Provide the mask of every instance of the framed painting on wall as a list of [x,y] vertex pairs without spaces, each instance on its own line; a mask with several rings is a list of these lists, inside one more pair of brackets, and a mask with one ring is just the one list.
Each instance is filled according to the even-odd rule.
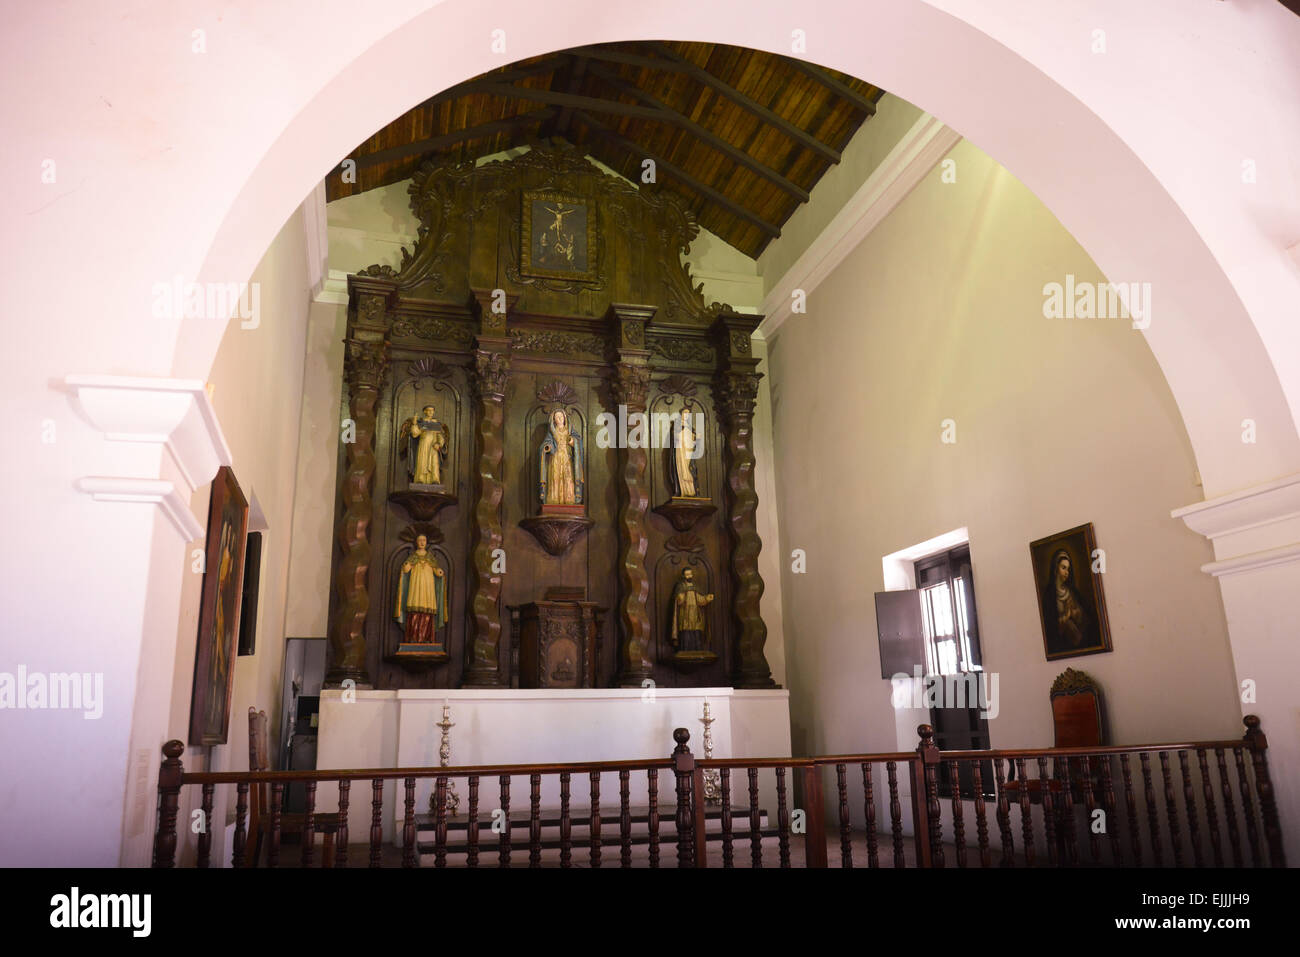
[[592,281],[596,280],[596,217],[589,201],[548,190],[523,190],[522,197],[520,273],[532,277]]
[[1032,542],[1030,546],[1046,659],[1051,660],[1112,651],[1101,575],[1092,570],[1096,544],[1093,526],[1089,523]]
[[230,468],[223,466],[213,480],[209,510],[188,743],[194,745],[226,744],[228,732],[234,662],[239,628],[248,518],[248,502]]

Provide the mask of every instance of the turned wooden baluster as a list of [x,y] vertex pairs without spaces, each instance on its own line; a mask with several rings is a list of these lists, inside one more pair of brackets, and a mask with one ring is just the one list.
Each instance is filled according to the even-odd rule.
[[498,866],[504,868],[510,866],[511,848],[510,791],[511,780],[509,775],[499,775],[500,808],[502,816],[502,828],[499,839]]
[[[348,843],[349,837],[348,826],[350,791],[350,779],[341,779],[338,783],[338,825],[335,837],[336,847],[334,866],[340,868],[346,868],[348,864]],[[273,823],[278,827],[278,807],[273,810]],[[274,840],[278,852],[278,834]],[[273,809],[275,806],[275,800],[273,796]]]
[[1113,866],[1122,866],[1122,843],[1118,825],[1116,796],[1113,788],[1112,773],[1112,762],[1110,757],[1100,758],[1101,775],[1103,791],[1103,808],[1105,815],[1106,829],[1111,845]]
[[836,766],[839,820],[840,828],[841,859],[842,867],[847,868],[853,868],[851,836],[851,823],[848,799],[847,778],[847,768],[845,764],[839,762]]
[[315,802],[317,781],[308,781],[305,783],[306,805],[304,824],[302,836],[301,867],[305,869],[312,867],[314,861],[315,813]]
[[[203,827],[198,836],[196,867],[205,869],[210,866],[210,854],[212,841],[213,821],[213,808],[215,784],[203,784],[201,801],[202,819]],[[268,862],[270,867],[270,855],[268,849]]]
[[467,866],[473,868],[479,865],[479,824],[478,815],[480,778],[476,775],[471,775],[468,780],[467,840]]
[[531,773],[530,778],[530,815],[529,838],[529,868],[537,868],[541,867],[541,830],[540,789],[541,777],[540,773]]
[[[435,781],[435,868],[445,868],[447,856],[448,808],[448,778],[440,775]],[[412,857],[413,862],[410,866],[414,866],[414,847]],[[413,791],[411,799],[413,810]],[[412,832],[414,827],[412,822]]]
[[903,830],[901,818],[901,805],[899,799],[897,779],[897,763],[889,760],[886,764],[890,801],[891,828],[893,844],[894,864],[896,868],[906,867],[904,848]]
[[1267,740],[1260,727],[1260,719],[1254,715],[1247,715],[1242,719],[1248,730],[1244,737],[1251,749],[1256,787],[1259,799],[1262,829],[1268,849],[1270,865],[1275,868],[1286,867],[1285,856],[1275,795],[1266,759]]
[[[1078,865],[1077,831],[1074,815],[1073,784],[1070,773],[1071,761],[1058,759],[1053,760],[1061,775],[1062,791],[1061,825],[1065,829],[1064,836],[1069,864],[1074,867]],[[1091,784],[1089,763],[1085,757],[1081,765],[1075,765],[1085,797],[1086,825],[1092,844],[1093,859],[1096,864],[1099,851],[1099,837],[1092,832],[1092,814],[1096,806]]]
[[999,866],[1008,867],[1014,867],[1014,843],[1010,820],[1009,802],[1004,789],[1006,783],[1001,758],[994,758],[993,763],[995,774],[997,808],[996,813],[1002,849],[1002,855]]
[[[1120,760],[1127,813],[1127,820],[1130,839],[1130,846],[1133,852],[1136,866],[1140,867],[1142,863],[1142,855],[1139,823],[1135,797],[1133,789],[1132,773],[1128,754],[1120,754]],[[1117,865],[1119,861],[1118,855],[1116,861]]]
[[631,868],[632,859],[630,796],[630,772],[626,770],[619,770],[620,796],[620,866],[624,868]]
[[245,867],[245,854],[247,837],[246,830],[246,821],[248,806],[249,782],[237,782],[236,827],[233,838],[232,867],[237,868]]
[[1051,782],[1047,772],[1047,757],[1039,755],[1037,760],[1042,801],[1045,835],[1048,851],[1049,865],[1053,867],[1060,866],[1059,854],[1056,837],[1056,815],[1055,800],[1052,795],[1050,786]]
[[789,835],[789,814],[787,804],[786,781],[786,770],[783,766],[776,769],[778,805],[778,830],[779,868],[790,868]]
[[600,830],[601,826],[600,807],[600,772],[593,771],[589,773],[591,803],[589,823],[590,847],[590,863],[593,868],[599,868],[601,864],[601,837]]
[[1148,818],[1149,834],[1152,847],[1154,864],[1158,867],[1162,866],[1162,851],[1160,839],[1159,814],[1154,789],[1149,752],[1142,752],[1140,756]]
[[369,849],[369,866],[373,868],[382,867],[382,830],[383,778],[372,778],[372,810]]
[[568,868],[572,867],[572,826],[570,808],[571,790],[571,775],[569,771],[563,771],[560,775],[560,790],[561,807],[560,836],[561,868]]
[[660,851],[659,828],[660,821],[658,803],[658,769],[648,769],[647,777],[648,785],[649,810],[648,819],[650,868],[656,868],[660,867]]
[[1026,867],[1033,867],[1035,858],[1035,852],[1033,826],[1028,784],[1025,773],[1024,759],[1017,757],[1015,761],[1015,769],[1017,777],[1020,782],[1019,802],[1023,839],[1023,851]]
[[1214,798],[1213,785],[1210,775],[1207,755],[1204,748],[1197,748],[1198,764],[1202,781],[1202,788],[1206,806],[1207,831],[1210,839],[1214,865],[1220,868],[1224,866],[1221,843],[1221,839],[1218,829],[1217,811]]
[[[415,796],[416,778],[407,776],[404,780],[404,813],[402,833],[402,842],[403,846],[401,867],[406,868],[412,868],[416,866],[415,829]],[[436,800],[441,798],[445,795],[436,795]]]
[[[271,827],[268,844],[268,867],[273,868],[278,867],[281,837],[283,797],[284,783],[276,782],[271,785]],[[340,845],[340,866],[346,866],[346,856],[345,845]],[[344,813],[344,806],[341,799],[340,808],[340,814]],[[344,784],[340,783],[340,795]]]
[[724,868],[734,868],[734,853],[732,827],[732,812],[730,768],[723,767],[721,771],[721,807],[720,822],[722,835],[723,857]]
[[977,760],[972,762],[974,797],[974,805],[976,817],[977,838],[981,867],[986,868],[991,868],[991,854],[988,836],[985,799],[983,788],[981,762]]
[[[923,763],[923,774],[925,785],[925,797],[927,814],[929,818],[930,858],[930,866],[941,869],[945,867],[945,855],[942,842],[941,806],[938,795],[937,774],[937,763]],[[918,862],[919,867],[924,862]]]
[[965,835],[958,763],[955,759],[950,759],[947,763],[951,785],[951,804],[953,816],[953,824],[956,860],[959,868],[967,868],[967,852],[965,844]]
[[864,789],[864,806],[869,868],[878,868],[878,847],[876,829],[876,811],[874,803],[872,763],[867,762],[862,764],[862,769]]
[[1199,832],[1199,822],[1195,802],[1195,795],[1189,771],[1188,755],[1186,750],[1179,750],[1178,756],[1183,786],[1183,794],[1189,833],[1189,837],[1193,853],[1194,865],[1202,868],[1203,862]]
[[1234,866],[1240,868],[1244,866],[1244,862],[1240,842],[1240,835],[1233,800],[1228,769],[1224,749],[1220,747],[1215,749],[1218,772],[1224,806],[1224,813],[1229,835],[1229,843],[1233,854]]
[[758,774],[758,768],[747,768],[748,778],[750,817],[749,821],[751,850],[752,868],[762,868],[762,862],[759,799]]
[[1166,807],[1167,824],[1170,832],[1172,848],[1176,867],[1183,867],[1183,856],[1175,793],[1167,752],[1161,750],[1159,757],[1161,765]]
[[1236,747],[1233,751],[1238,772],[1239,788],[1248,840],[1252,853],[1253,867],[1263,867],[1262,848],[1251,793],[1251,788],[1244,760],[1244,748]]
[[158,820],[155,835],[152,862],[153,868],[174,868],[177,842],[176,824],[179,805],[179,797],[184,771],[180,757],[184,751],[185,745],[181,740],[171,739],[162,746],[164,760],[161,764],[158,782]]

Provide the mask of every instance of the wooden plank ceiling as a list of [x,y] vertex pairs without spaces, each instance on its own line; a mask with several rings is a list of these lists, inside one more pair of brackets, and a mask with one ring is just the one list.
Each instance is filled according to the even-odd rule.
[[645,159],[655,160],[657,188],[676,192],[693,211],[700,225],[755,259],[809,194],[862,123],[871,116],[883,91],[863,81],[797,60],[732,46],[679,42],[636,42],[584,47],[524,60],[481,76],[436,95],[376,132],[349,155],[356,161],[356,183],[343,183],[341,164],[326,179],[328,201],[408,179],[426,158],[438,156],[466,160],[559,137],[639,184]]

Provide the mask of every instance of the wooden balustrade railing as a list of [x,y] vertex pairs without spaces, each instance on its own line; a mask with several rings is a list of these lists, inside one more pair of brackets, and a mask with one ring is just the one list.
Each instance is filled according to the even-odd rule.
[[[383,865],[384,793],[388,781],[401,803],[401,865],[412,868],[428,857],[435,867],[476,866],[495,838],[498,867],[516,862],[510,803],[512,778],[529,781],[527,827],[520,811],[519,833],[527,832],[527,866],[574,866],[574,850],[585,845],[589,867],[601,867],[604,838],[617,834],[620,867],[634,866],[634,848],[645,845],[649,867],[661,867],[661,845],[674,844],[677,867],[737,866],[736,841],[749,838],[749,866],[828,867],[828,843],[838,846],[840,867],[1147,866],[1285,866],[1281,831],[1259,718],[1246,715],[1243,739],[1154,745],[941,752],[928,725],[919,726],[920,743],[914,752],[783,758],[697,759],[688,748],[689,732],[678,728],[671,757],[662,760],[458,767],[257,772],[184,772],[181,741],[169,741],[163,748],[153,866],[175,867],[178,848],[177,818],[185,785],[199,785],[203,826],[196,836],[193,864],[210,866],[216,786],[235,785],[232,866],[281,863],[281,812],[286,783],[305,782],[307,808],[300,852],[300,866],[313,867],[317,787],[324,782],[338,786],[337,835],[336,867],[348,864],[348,819],[352,781],[371,781],[369,865]],[[618,813],[602,818],[601,781],[607,773],[618,782]],[[773,772],[777,824],[764,823],[762,772]],[[432,812],[421,821],[415,810],[417,781],[433,779]],[[469,804],[463,820],[449,809],[450,783],[465,780]],[[585,816],[572,808],[574,776],[587,774],[590,800]],[[542,808],[542,784],[551,778],[559,785],[559,813]],[[269,784],[269,808],[260,807],[258,834],[248,834],[249,802],[261,802]],[[672,775],[676,792],[670,810],[659,806],[662,774]],[[496,808],[481,796],[482,781],[497,779]],[[632,783],[644,783],[647,806],[632,807]],[[717,775],[717,804],[706,802],[706,776]],[[823,778],[834,774],[829,828]],[[453,815],[464,840],[449,841]],[[420,845],[421,826],[433,839]],[[673,822],[671,831],[662,827],[666,812]],[[1153,776],[1152,755],[1159,767],[1159,782]]]

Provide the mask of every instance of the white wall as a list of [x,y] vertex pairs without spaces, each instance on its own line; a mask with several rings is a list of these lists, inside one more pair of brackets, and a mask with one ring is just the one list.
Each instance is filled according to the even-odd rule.
[[[266,709],[273,729],[278,727],[279,689],[284,649],[286,604],[308,307],[307,248],[302,216],[297,213],[287,222],[248,281],[259,284],[260,318],[256,328],[242,328],[239,320],[230,324],[209,378],[215,410],[232,454],[233,470],[247,499],[257,502],[265,518],[255,654],[235,658],[228,744],[211,748],[188,747],[181,758],[187,770],[239,770],[248,768],[248,708]],[[147,865],[151,852],[161,743],[172,738],[188,739],[202,575],[192,570],[195,552],[204,548],[201,540],[176,554],[176,570],[158,587],[180,592],[179,621],[157,623],[146,633],[131,738],[133,762],[127,786],[122,864],[133,866]],[[206,528],[210,484],[195,490],[190,507]],[[214,816],[219,836],[233,797],[220,787]],[[199,802],[195,787],[184,790],[180,826],[188,826],[188,814]],[[221,836],[214,838],[214,861],[222,858]]]
[[[809,297],[808,314],[791,316],[770,344],[782,551],[807,550],[807,574],[784,571],[783,586],[796,754],[896,749],[889,683],[880,677],[872,594],[882,588],[881,556],[961,526],[968,526],[986,669],[1000,673],[1001,712],[990,727],[995,748],[1052,744],[1048,691],[1053,677],[1069,665],[1092,673],[1105,689],[1112,740],[1121,743],[1237,737],[1241,731],[1223,609],[1215,583],[1198,568],[1213,557],[1207,543],[1169,516],[1170,509],[1199,497],[1191,450],[1173,398],[1140,333],[1121,320],[1050,320],[1043,318],[1043,284],[1065,277],[1105,281],[1080,247],[1022,184],[974,147],[964,141],[953,150],[958,182],[944,185],[936,168]],[[1104,582],[1114,653],[1049,663],[1044,658],[1028,542],[1091,521],[1109,562]],[[955,419],[957,443],[941,443],[941,421]]]

